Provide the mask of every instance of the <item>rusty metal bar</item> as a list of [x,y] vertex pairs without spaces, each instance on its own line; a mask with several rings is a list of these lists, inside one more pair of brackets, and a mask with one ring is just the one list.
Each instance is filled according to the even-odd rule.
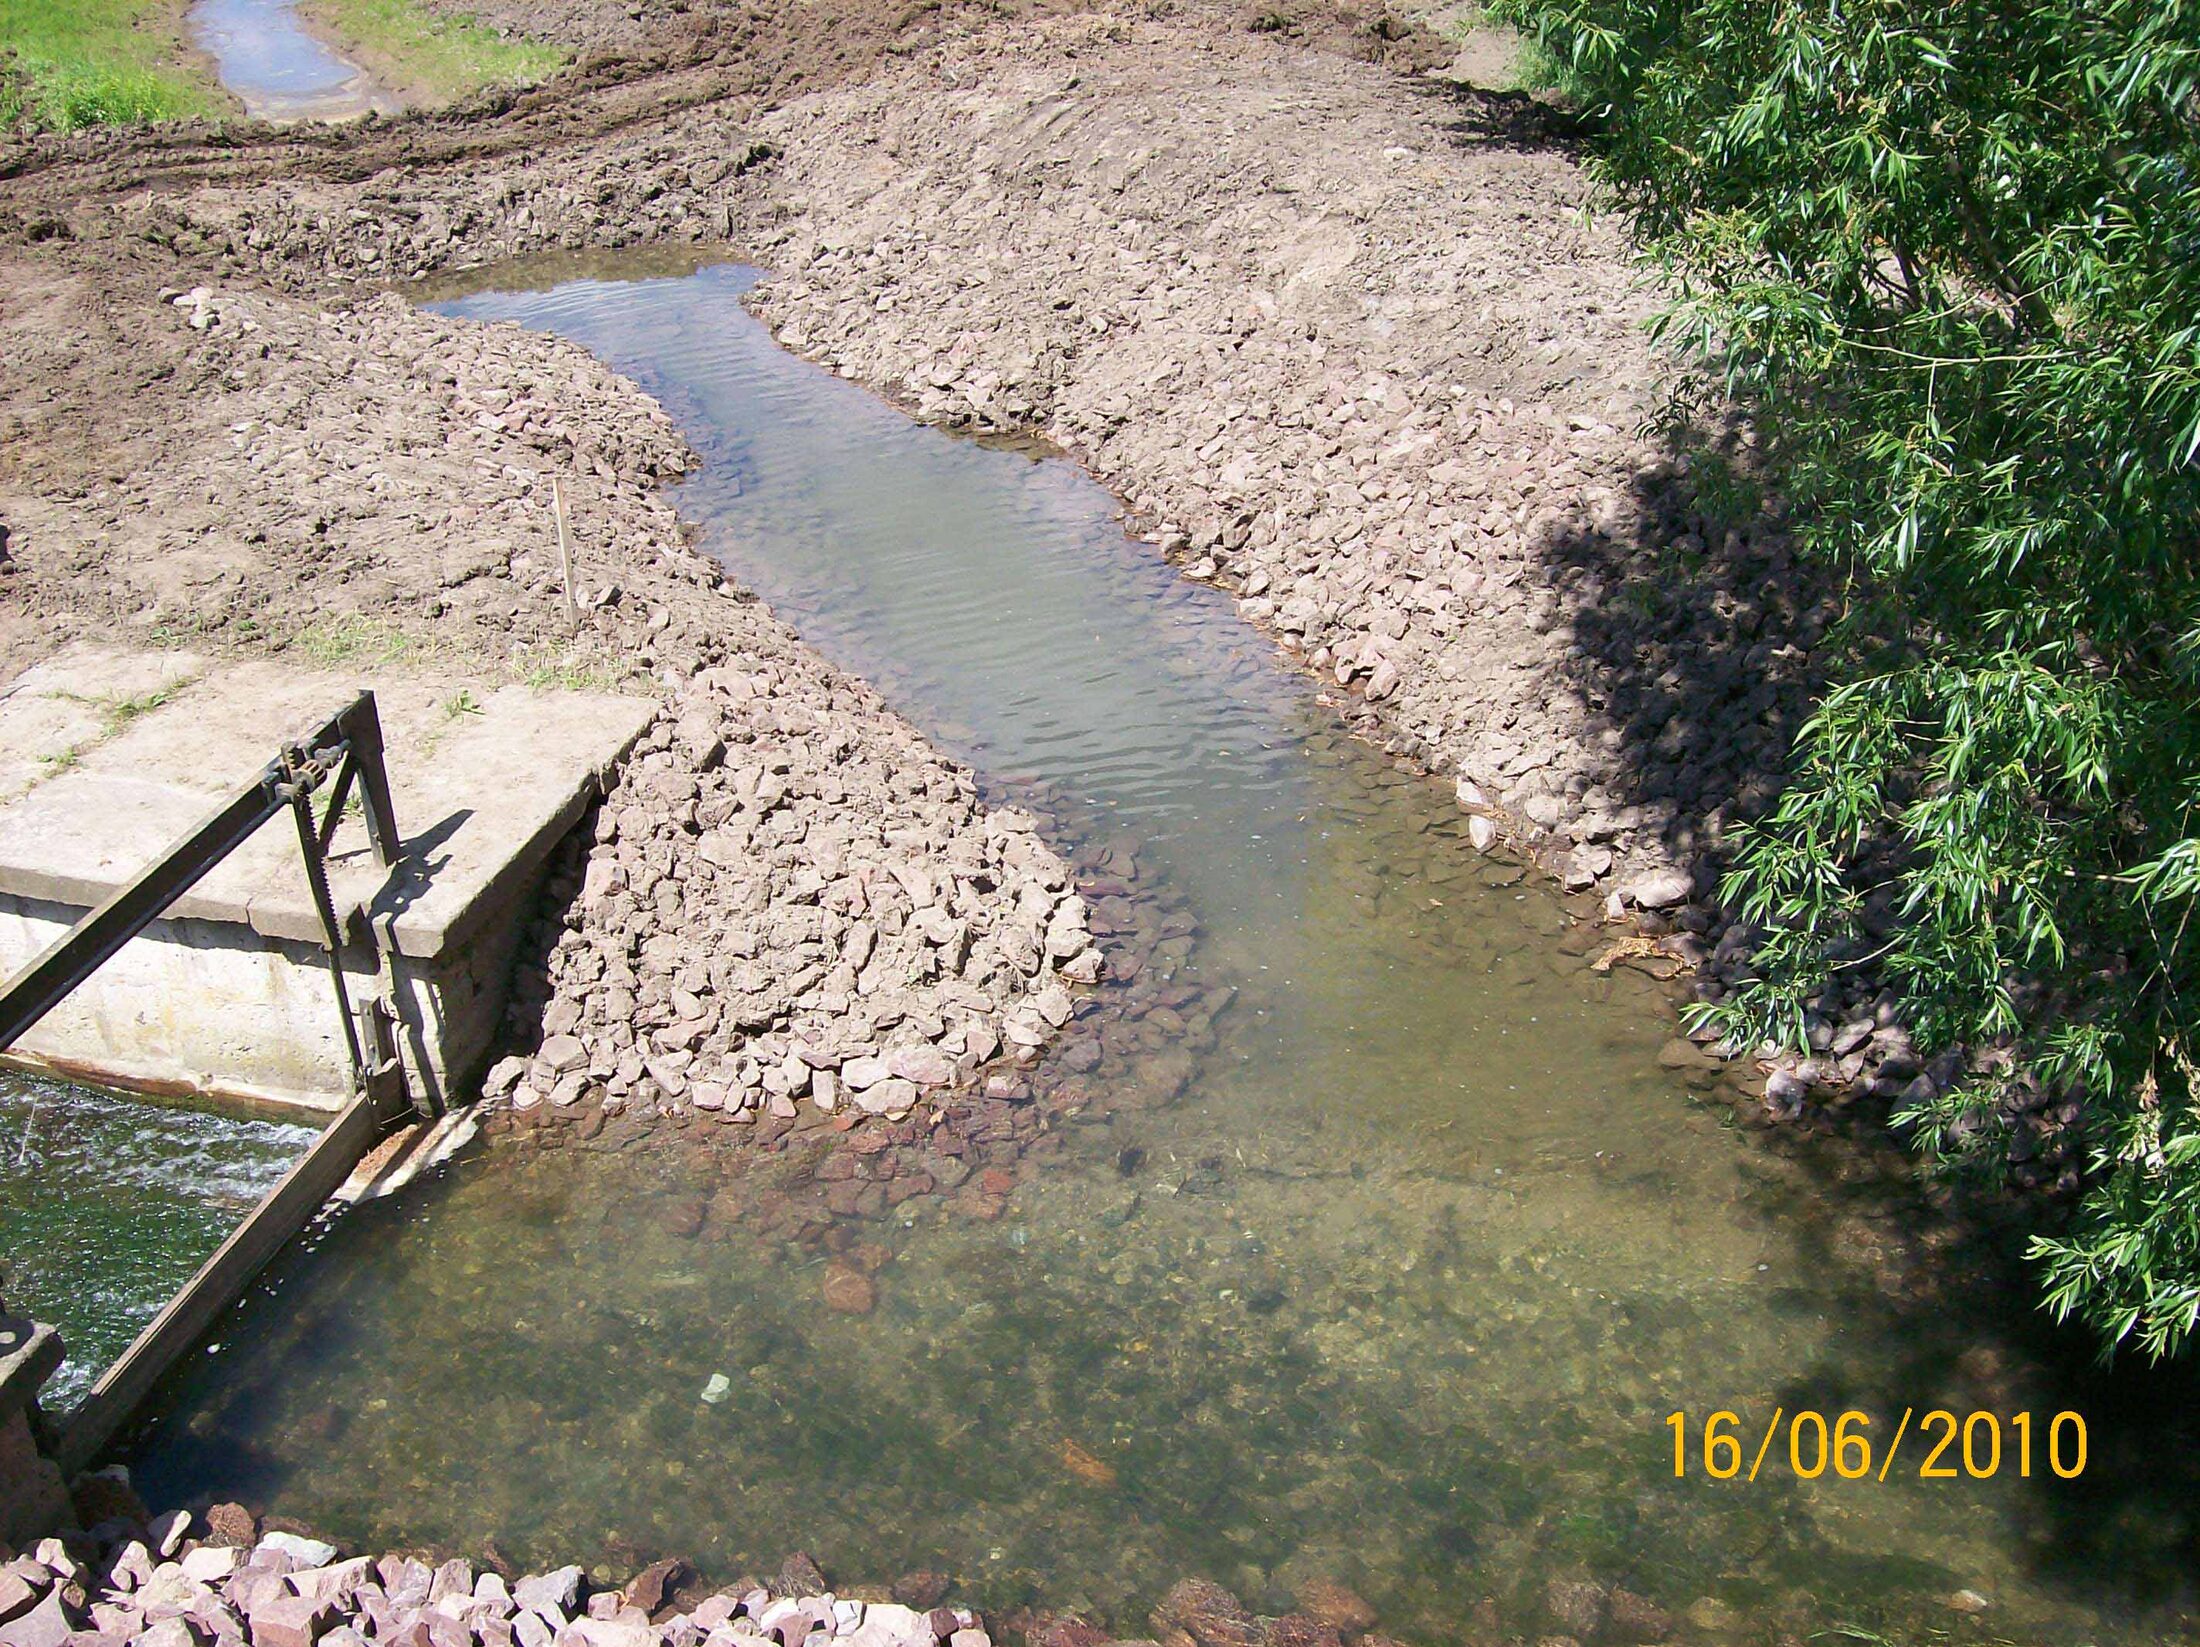
[[378,865],[392,866],[400,847],[385,765],[378,713],[372,692],[365,692],[306,736],[289,742],[259,776],[0,987],[0,1050],[5,1050],[276,813],[289,806],[297,813],[302,854],[324,927],[355,1087],[364,1091],[368,1070],[341,973],[341,940],[325,876],[324,847],[349,785],[340,777],[326,832],[312,821],[311,792],[333,774],[352,773],[359,784],[370,843]]
[[66,1473],[73,1474],[94,1459],[176,1359],[191,1347],[277,1253],[315,1214],[382,1134],[386,1120],[373,1094],[358,1094],[272,1190],[138,1336],[128,1350],[106,1370],[63,1427],[58,1459]]

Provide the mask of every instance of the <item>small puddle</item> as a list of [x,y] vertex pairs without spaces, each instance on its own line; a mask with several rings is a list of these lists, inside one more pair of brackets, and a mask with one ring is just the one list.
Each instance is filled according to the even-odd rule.
[[[995,1223],[928,1196],[793,1241],[757,1233],[769,1170],[674,1138],[627,1151],[490,1149],[414,1194],[349,1213],[187,1367],[133,1457],[154,1500],[233,1493],[368,1548],[419,1546],[618,1569],[677,1552],[726,1580],[806,1548],[850,1584],[934,1567],[979,1605],[1077,1607],[1132,1636],[1169,1582],[1200,1573],[1273,1610],[1320,1577],[1352,1584],[1407,1640],[1449,1641],[1486,1597],[1509,1634],[1547,1634],[1546,1585],[1587,1574],[1694,1615],[1693,1639],[1858,1626],[1976,1633],[1948,1597],[1978,1591],[1993,1633],[2100,1642],[2160,1640],[2158,1607],[2189,1601],[2195,1495],[2191,1380],[2102,1379],[2044,1325],[1990,1235],[1948,1229],[1881,1152],[1739,1134],[1730,1111],[1659,1068],[1671,1003],[1640,975],[1590,970],[1596,939],[1515,868],[1475,856],[1445,786],[1401,772],[1359,741],[1215,591],[1187,584],[1121,531],[1110,498],[1068,462],[944,436],[782,351],[740,304],[757,272],[724,266],[669,279],[575,279],[569,266],[439,305],[572,337],[661,397],[707,461],[677,500],[735,572],[1004,796],[1043,806],[1126,964],[1042,1070],[1049,1157]],[[1905,1407],[2083,1409],[2093,1428],[2087,1477],[1971,1480],[1674,1479],[1669,1414],[1865,1407],[1887,1433]],[[836,1316],[820,1295],[828,1251],[876,1261],[876,1310]]]
[[317,1137],[312,1127],[227,1114],[0,1070],[0,1252],[6,1264],[0,1292],[11,1308],[57,1327],[68,1349],[67,1359],[42,1396],[48,1414],[62,1416]]
[[241,100],[250,116],[273,121],[347,119],[373,112],[395,114],[403,103],[356,65],[309,31],[297,13],[295,0],[196,0],[189,15],[197,43],[214,59],[221,83]]

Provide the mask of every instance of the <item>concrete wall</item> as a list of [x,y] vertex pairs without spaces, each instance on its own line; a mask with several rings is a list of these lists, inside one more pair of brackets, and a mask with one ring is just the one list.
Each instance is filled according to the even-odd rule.
[[[180,918],[158,922],[129,944],[49,1014],[13,1050],[27,1063],[106,1084],[334,1109],[350,1094],[349,1066],[325,953],[316,946],[268,936],[234,923]],[[412,1087],[438,1104],[466,1098],[487,1062],[507,998],[516,942],[540,877],[529,876],[511,904],[480,923],[469,940],[430,961],[397,957],[395,999],[403,1029],[400,1048]],[[0,892],[0,977],[27,962],[82,917],[83,909]],[[348,957],[346,972],[355,1003],[382,988],[365,950]]]
[[39,1392],[62,1361],[63,1346],[53,1330],[21,1317],[11,1316],[0,1306],[0,1545],[21,1548],[36,1538],[77,1524],[62,1471],[40,1448],[40,1435],[34,1430]]

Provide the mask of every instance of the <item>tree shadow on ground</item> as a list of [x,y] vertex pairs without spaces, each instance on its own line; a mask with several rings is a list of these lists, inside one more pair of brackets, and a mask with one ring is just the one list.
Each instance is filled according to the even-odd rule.
[[1462,147],[1493,148],[1523,152],[1552,150],[1577,155],[1583,141],[1601,128],[1600,120],[1524,90],[1487,88],[1438,76],[1423,76],[1412,82],[1413,89],[1448,111],[1436,124]]
[[1824,569],[1798,564],[1780,522],[1765,516],[1731,522],[1697,497],[1685,455],[1666,454],[1645,460],[1593,520],[1578,513],[1545,532],[1535,546],[1544,582],[1558,594],[1572,626],[1564,674],[1593,716],[1593,731],[1617,776],[1606,782],[1620,805],[1639,809],[1638,835],[1657,840],[1671,859],[1704,865],[1698,893],[1712,894],[1721,835],[1734,821],[1758,816],[1777,795],[1786,759],[1823,683],[1822,661],[1813,655],[1837,609],[1837,583]]
[[[2193,1606],[2200,1565],[2200,1364],[2152,1369],[2129,1357],[2104,1367],[2090,1335],[2054,1324],[2039,1307],[2039,1279],[2022,1255],[2028,1235],[2060,1218],[2057,1202],[1992,1185],[1929,1178],[1890,1123],[1890,1103],[1863,1097],[1806,1109],[1799,1123],[1766,1131],[1759,1144],[1799,1168],[1762,1199],[1806,1268],[1850,1283],[1857,1310],[1841,1354],[1801,1366],[1777,1398],[1788,1411],[1871,1413],[1875,1448],[1886,1444],[1906,1406],[1916,1410],[1896,1468],[1911,1477],[1926,1456],[1917,1427],[1928,1410],[1995,1413],[2002,1445],[1998,1491],[2021,1469],[2013,1414],[2033,1413],[2031,1474],[2018,1477],[2014,1501],[2027,1571],[2046,1588],[2109,1613]],[[1761,813],[1776,796],[1796,736],[1827,681],[1827,635],[1845,588],[1835,569],[1798,562],[1781,521],[1765,513],[1737,520],[1710,506],[1689,456],[1648,451],[1596,518],[1576,510],[1536,544],[1541,573],[1568,610],[1574,639],[1564,671],[1596,717],[1620,803],[1638,807],[1676,857],[1699,863],[1698,894],[1714,894],[1722,830]],[[2047,1462],[2047,1427],[2064,1410],[2086,1419],[2089,1458],[2076,1479],[2060,1479]],[[1965,1476],[1960,1440],[1938,1460],[1958,1475],[1928,1485],[1951,1494],[1987,1490]],[[1733,430],[1712,437],[1724,457],[1749,457]],[[1745,1121],[1763,1124],[1762,1106],[1742,1100]]]

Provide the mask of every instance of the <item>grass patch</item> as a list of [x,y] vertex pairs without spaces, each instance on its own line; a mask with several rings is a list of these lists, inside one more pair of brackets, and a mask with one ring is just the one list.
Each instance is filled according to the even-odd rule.
[[100,741],[113,737],[137,720],[168,703],[192,681],[183,680],[129,698],[118,694],[88,695],[59,690],[50,694],[53,698],[95,710],[101,718]]
[[221,108],[220,100],[185,66],[177,26],[182,7],[169,0],[0,0],[0,129],[24,128],[67,132],[102,124],[126,124],[210,114]]
[[1569,65],[1534,38],[1523,36],[1518,45],[1510,86],[1504,88],[1554,100],[1578,108],[1587,101],[1582,86]]
[[105,735],[112,737],[138,719],[170,702],[186,683],[175,683],[132,697],[109,696],[101,700],[99,706],[103,715]]
[[140,718],[165,705],[196,680],[194,676],[130,697],[114,694],[92,696],[66,691],[53,692],[53,698],[93,709],[100,715],[101,727],[95,735],[60,752],[39,756],[46,777],[56,777],[79,766],[88,751],[112,739]]
[[624,688],[630,672],[615,659],[566,648],[554,652],[523,648],[515,655],[511,669],[518,682],[533,691],[619,692]]
[[340,39],[372,60],[368,66],[403,84],[402,89],[435,102],[446,102],[491,85],[525,85],[544,79],[569,61],[569,54],[554,46],[527,39],[508,39],[468,17],[431,14],[413,0],[303,0],[302,10]]
[[306,662],[323,669],[359,666],[377,667],[404,661],[416,650],[413,638],[394,624],[354,614],[316,621],[298,632],[284,648]]

